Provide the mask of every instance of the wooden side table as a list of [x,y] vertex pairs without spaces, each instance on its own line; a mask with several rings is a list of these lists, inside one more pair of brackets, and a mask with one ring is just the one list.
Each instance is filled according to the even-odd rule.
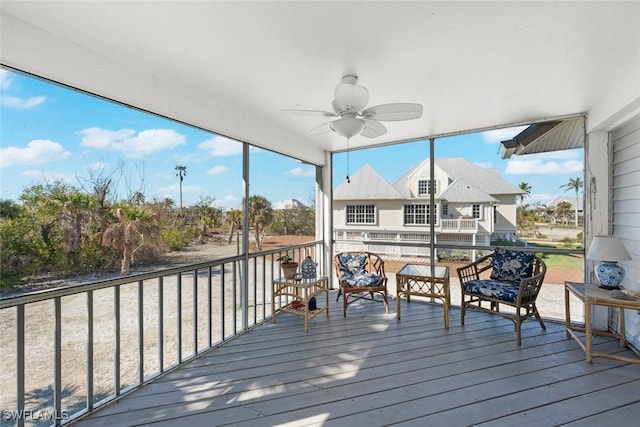
[[[320,313],[325,312],[328,319],[329,316],[329,304],[328,277],[324,276],[316,279],[311,279],[289,280],[282,278],[274,279],[272,283],[272,320],[275,324],[278,313],[284,312],[304,317],[304,322],[305,332],[308,332],[309,321]],[[325,293],[325,302],[324,306],[316,305],[315,309],[309,311],[309,300],[314,297],[322,295],[320,294]],[[287,304],[276,309],[276,297],[282,297],[284,296],[293,298]],[[316,300],[316,304],[322,304]]]
[[[614,354],[598,352],[594,352],[592,348],[592,335],[615,337],[620,339],[620,343],[622,347],[627,347],[625,332],[624,308],[640,310],[640,300],[628,300],[613,298],[610,296],[609,291],[600,288],[594,284],[590,284],[570,282],[565,282],[565,311],[566,317],[565,324],[567,337],[573,337],[579,344],[586,353],[586,361],[590,363],[593,357],[602,357],[631,363],[640,364],[640,359],[627,357]],[[594,305],[610,307],[619,309],[619,333],[614,333],[607,331],[593,330],[591,322],[591,310]],[[571,322],[569,299],[571,293],[584,303],[585,322],[584,327]],[[584,343],[577,334],[577,332],[583,332],[585,336]]]
[[449,328],[450,286],[449,267],[441,266],[433,266],[417,264],[406,264],[396,275],[396,308],[397,320],[401,320],[401,311],[400,296],[405,295],[408,303],[411,296],[419,296],[431,298],[436,298],[442,300],[444,312],[444,325],[445,329]]

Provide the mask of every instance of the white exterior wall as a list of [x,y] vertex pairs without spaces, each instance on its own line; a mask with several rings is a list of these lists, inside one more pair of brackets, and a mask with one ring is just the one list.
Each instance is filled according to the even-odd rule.
[[[620,263],[626,274],[621,286],[640,293],[640,225],[638,221],[640,214],[640,115],[634,119],[612,132],[612,234],[620,237],[633,260]],[[625,310],[625,319],[627,338],[636,348],[640,348],[640,311]]]
[[495,228],[496,232],[502,232],[510,230],[513,231],[516,223],[517,208],[516,203],[516,196],[512,195],[494,196],[499,201],[498,210],[498,219]]
[[378,211],[378,216],[379,226],[383,228],[398,229],[403,228],[403,208],[404,202],[396,200],[391,201],[380,201],[376,203]]
[[333,216],[332,226],[340,228],[346,226],[346,209],[347,201],[338,201],[334,200],[332,208],[332,218]]
[[[367,201],[363,200],[349,201],[339,200],[333,202],[333,227],[342,228],[349,226],[360,229],[369,227],[374,228],[392,228],[397,229],[402,228],[403,218],[403,212],[402,207],[404,203],[398,200],[386,201]],[[346,205],[356,205],[365,204],[374,204],[376,211],[376,222],[373,224],[346,224]]]

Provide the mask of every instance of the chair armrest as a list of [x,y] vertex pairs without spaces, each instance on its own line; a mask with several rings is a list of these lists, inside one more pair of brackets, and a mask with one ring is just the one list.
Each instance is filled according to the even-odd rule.
[[461,285],[469,281],[474,280],[480,280],[480,273],[481,273],[492,268],[493,260],[493,254],[488,254],[467,265],[457,268],[457,272],[459,279]]
[[520,280],[518,299],[523,302],[535,301],[543,283],[546,272],[546,264],[540,259],[536,257],[536,264],[533,270],[538,272],[531,277]]
[[386,276],[384,268],[384,260],[378,256],[374,256],[370,255],[369,258],[369,263],[371,266],[371,271],[369,272],[372,272],[383,278],[386,278]]

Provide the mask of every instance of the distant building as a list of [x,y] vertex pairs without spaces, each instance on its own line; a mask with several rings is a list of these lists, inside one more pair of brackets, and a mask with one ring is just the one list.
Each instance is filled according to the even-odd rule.
[[430,160],[425,159],[407,171],[395,183],[390,184],[369,165],[365,165],[350,178],[350,183],[344,182],[337,186],[333,193],[334,230],[337,251],[359,248],[363,240],[371,243],[367,245],[368,249],[383,253],[401,255],[429,255],[428,245],[414,247],[395,246],[384,242],[430,242],[430,197],[433,192],[435,201],[434,226],[436,242],[454,245],[489,245],[491,240],[499,238],[510,240],[515,238],[517,201],[523,191],[516,186],[502,179],[497,169],[483,168],[463,158],[435,159],[434,180],[430,180]]
[[296,199],[287,199],[289,200],[285,200],[274,203],[273,208],[273,209],[277,210],[284,209],[308,209],[308,206],[307,206],[298,200]]
[[[574,215],[575,217],[575,211],[576,197],[556,196],[552,201],[547,204],[547,207],[553,210],[557,207],[559,203],[564,202],[568,203],[571,207],[572,220],[575,220]],[[577,200],[578,210],[578,219],[580,223],[583,223],[582,218],[583,220],[583,198],[579,196]],[[558,218],[552,217],[553,220]]]

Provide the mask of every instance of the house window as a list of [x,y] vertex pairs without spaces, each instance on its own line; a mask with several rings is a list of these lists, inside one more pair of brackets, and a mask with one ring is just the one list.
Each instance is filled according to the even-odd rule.
[[481,219],[481,205],[475,204],[473,205],[472,206],[472,217],[476,219]]
[[448,204],[442,204],[442,215],[445,216],[449,215],[448,208]]
[[496,224],[497,224],[498,214],[498,207],[494,205],[493,208],[493,223]]
[[404,206],[404,225],[426,225],[430,223],[430,206],[427,204],[408,204]]
[[438,194],[437,193],[437,182],[436,180],[432,181],[428,180],[419,180],[418,183],[418,195]]
[[375,206],[372,204],[364,204],[360,205],[346,205],[346,220],[347,224],[375,224],[376,220],[375,210]]

